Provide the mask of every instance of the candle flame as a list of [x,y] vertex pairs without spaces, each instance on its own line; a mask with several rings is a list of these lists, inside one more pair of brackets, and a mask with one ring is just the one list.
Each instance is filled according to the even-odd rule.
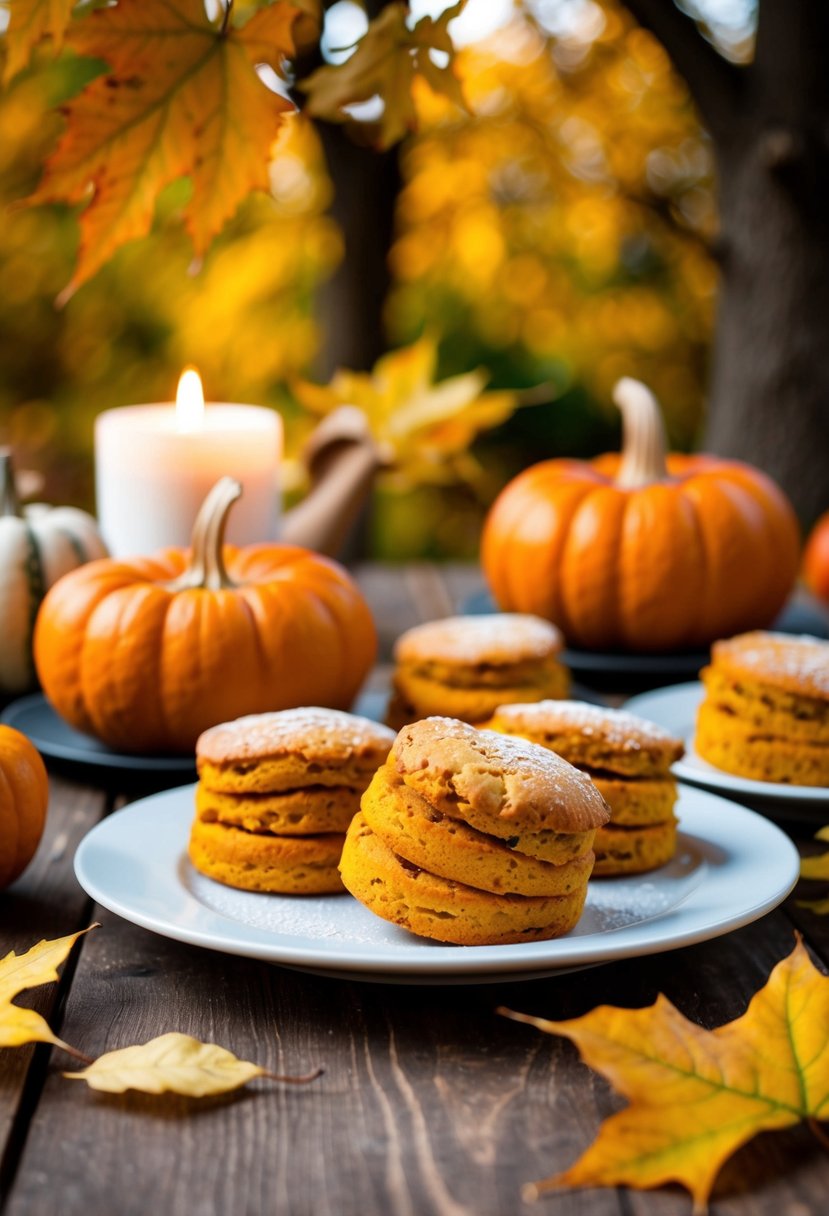
[[204,416],[205,406],[202,382],[196,367],[188,367],[182,372],[178,385],[176,397],[176,416],[177,430],[186,432],[202,430],[204,424]]

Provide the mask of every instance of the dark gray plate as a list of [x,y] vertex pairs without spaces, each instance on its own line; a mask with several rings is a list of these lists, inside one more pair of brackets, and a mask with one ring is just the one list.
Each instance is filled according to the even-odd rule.
[[0,716],[2,722],[19,730],[26,735],[45,758],[72,765],[80,765],[100,769],[126,771],[147,776],[162,776],[183,781],[194,780],[196,773],[194,755],[131,755],[115,752],[94,738],[74,730],[60,718],[43,694],[37,693],[16,700],[8,705]]
[[[191,781],[197,778],[194,755],[130,755],[114,751],[93,737],[74,730],[60,718],[43,694],[35,693],[11,702],[0,715],[0,721],[19,730],[27,736],[45,758],[64,765],[81,766],[118,772],[129,772],[136,778],[154,779],[169,778],[169,785]],[[386,694],[367,692],[359,700],[354,711],[381,721],[385,710]]]
[[[560,657],[573,673],[589,685],[609,689],[619,686],[626,689],[655,687],[694,679],[709,660],[708,650],[647,654],[616,652],[596,652],[566,647]],[[829,637],[829,627],[826,612],[816,603],[804,597],[790,600],[772,627],[776,630],[794,634],[807,633],[820,637]],[[480,614],[498,611],[490,592],[483,589],[468,598],[462,610],[470,614]]]

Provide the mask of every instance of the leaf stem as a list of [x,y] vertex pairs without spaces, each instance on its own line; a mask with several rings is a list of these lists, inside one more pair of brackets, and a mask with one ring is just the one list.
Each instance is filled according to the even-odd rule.
[[264,1071],[261,1075],[271,1080],[297,1085],[306,1084],[313,1081],[323,1074],[325,1069],[321,1066],[306,1074],[298,1076],[277,1074],[269,1071]]
[[823,1128],[818,1120],[811,1117],[808,1121],[808,1125],[814,1136],[825,1150],[829,1152],[829,1135]]
[[94,1058],[90,1057],[60,1039],[54,1044],[62,1050],[74,1058],[88,1066],[94,1064]]
[[225,0],[224,5],[224,11],[222,23],[220,30],[220,35],[225,36],[228,31],[230,19],[234,3],[234,0]]

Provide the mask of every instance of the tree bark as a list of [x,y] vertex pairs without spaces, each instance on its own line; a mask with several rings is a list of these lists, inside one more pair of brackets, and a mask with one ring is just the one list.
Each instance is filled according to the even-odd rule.
[[318,126],[334,191],[331,213],[339,226],[344,243],[344,257],[332,278],[323,287],[318,303],[324,339],[317,368],[319,375],[326,380],[339,366],[367,371],[385,350],[384,305],[390,286],[388,256],[393,237],[396,201],[400,186],[397,149],[381,153],[355,143],[345,128],[321,122]]
[[[346,126],[321,122],[317,128],[322,142],[333,189],[331,213],[339,227],[344,243],[344,258],[332,277],[323,287],[318,298],[318,313],[324,337],[316,369],[321,379],[328,379],[339,366],[368,371],[385,350],[384,303],[391,285],[388,259],[393,238],[397,197],[401,186],[398,151],[396,147],[381,153],[356,141]],[[305,76],[323,62],[318,46],[301,63],[300,76]],[[378,15],[387,0],[366,0],[365,7],[369,20]],[[323,10],[330,8],[334,0],[323,0]]]
[[721,279],[705,443],[707,450],[749,461],[767,471],[788,493],[805,525],[829,506],[829,75],[825,69],[829,45],[829,7],[824,0],[761,0],[756,51],[753,64],[739,69],[721,59],[712,77],[710,55],[715,53],[670,0],[624,0],[632,13],[660,39],[686,81],[713,136],[717,159],[720,220]]
[[742,145],[720,156],[720,211],[724,253],[705,446],[722,455],[742,458],[763,468],[786,490],[806,526],[829,506],[829,208],[826,203],[829,180],[829,155],[817,147],[788,163],[790,149],[808,141],[803,130],[788,132],[753,124]]

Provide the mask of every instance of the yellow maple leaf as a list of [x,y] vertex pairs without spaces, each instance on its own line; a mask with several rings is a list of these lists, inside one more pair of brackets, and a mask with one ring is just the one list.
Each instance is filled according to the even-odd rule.
[[[809,880],[820,880],[829,881],[829,851],[819,855],[801,859],[800,877]],[[829,897],[816,900],[798,900],[798,905],[809,909],[816,914],[821,915],[829,914]],[[816,839],[825,841],[829,840],[829,825],[820,829],[815,835]]]
[[77,939],[89,929],[77,933],[54,940],[43,940],[21,955],[10,952],[0,962],[0,1047],[19,1046],[29,1042],[47,1042],[59,1046],[73,1054],[78,1054],[53,1033],[44,1018],[36,1011],[13,1004],[13,999],[25,990],[59,980],[57,968],[66,958]]
[[[813,880],[829,880],[829,851],[816,856],[801,859],[800,874],[802,878]],[[815,839],[829,842],[829,825],[820,829],[815,835]]]
[[208,20],[202,0],[119,0],[118,5],[99,9],[72,26],[67,39],[77,53],[107,61],[111,72],[92,81],[64,110],[67,126],[30,202],[87,203],[80,217],[81,241],[75,273],[61,298],[65,299],[100,268],[120,245],[148,233],[159,191],[181,177],[190,176],[194,193],[184,209],[184,221],[199,256],[250,190],[268,188],[268,155],[286,113],[295,107],[266,86],[258,76],[255,66],[266,63],[279,72],[294,49],[290,30],[299,10],[281,0],[255,12],[242,28]]
[[292,386],[297,399],[312,414],[322,416],[345,404],[358,407],[364,413],[374,438],[388,465],[401,479],[416,483],[451,480],[458,462],[466,459],[467,449],[478,432],[506,420],[519,403],[518,393],[507,391],[484,392],[489,377],[486,371],[479,369],[435,383],[438,353],[435,339],[427,335],[412,345],[390,352],[379,359],[370,373],[337,370],[328,387],[297,380]]
[[[446,27],[464,9],[465,0],[451,6],[435,19],[425,16],[410,28],[408,5],[399,0],[386,5],[371,23],[351,56],[344,63],[319,67],[299,86],[308,96],[307,110],[313,116],[340,122],[348,120],[347,107],[379,96],[383,103],[383,113],[379,120],[378,146],[385,149],[402,138],[416,125],[416,109],[412,91],[416,76],[423,77],[433,91],[448,97],[459,106],[466,108],[462,89],[454,70],[454,48]],[[436,62],[435,54],[442,59],[446,62]]]
[[4,85],[28,65],[34,47],[47,37],[51,39],[54,53],[58,54],[62,47],[66,31],[76,0],[7,0],[6,8],[9,12],[9,22],[5,34],[6,56],[3,78]]
[[775,967],[765,987],[755,995],[743,1016],[711,1032],[689,1021],[662,995],[653,1006],[638,1011],[604,1006],[572,1021],[549,1021],[500,1010],[508,1016],[574,1041],[586,1063],[606,1077],[631,1104],[604,1122],[595,1141],[569,1170],[528,1188],[528,1197],[561,1187],[628,1186],[646,1190],[672,1181],[684,1185],[693,1196],[695,1212],[703,1211],[723,1161],[759,1132],[787,1127],[804,1120],[829,1120],[829,978],[816,970],[799,937],[794,952]]
[[142,1045],[131,1046],[104,1054],[80,1072],[64,1073],[67,1078],[84,1080],[93,1089],[110,1093],[123,1093],[130,1089],[153,1094],[172,1092],[185,1096],[200,1097],[225,1093],[240,1087],[256,1077],[264,1077],[294,1083],[304,1083],[318,1077],[323,1070],[319,1069],[303,1077],[278,1076],[253,1063],[241,1060],[229,1051],[215,1044],[205,1044],[188,1035],[172,1032],[157,1037]]

